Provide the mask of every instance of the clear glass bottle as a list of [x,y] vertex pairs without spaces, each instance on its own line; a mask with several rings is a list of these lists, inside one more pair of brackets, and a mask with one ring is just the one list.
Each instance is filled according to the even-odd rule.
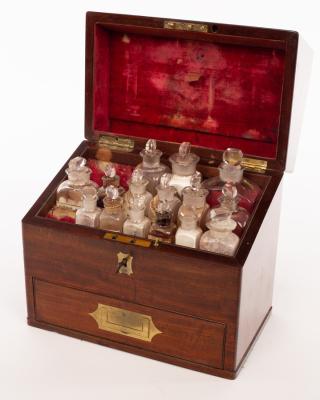
[[231,218],[229,212],[224,214],[217,215],[210,220],[207,224],[209,231],[207,231],[201,236],[200,243],[200,249],[225,255],[229,256],[233,256],[238,246],[239,242],[239,238],[233,231],[236,227],[236,222]]
[[142,163],[135,168],[142,170],[144,178],[148,181],[147,189],[152,195],[156,195],[156,187],[158,186],[161,176],[165,173],[170,171],[169,167],[161,163],[160,160],[162,153],[157,147],[156,140],[150,138],[146,143],[145,148],[140,153],[142,159]]
[[145,202],[143,197],[138,195],[134,196],[130,199],[129,206],[128,217],[124,223],[123,228],[123,233],[125,234],[142,238],[146,238],[149,232],[150,226],[151,226],[151,222],[149,218],[145,216]]
[[105,196],[106,192],[106,188],[111,185],[118,187],[119,191],[119,195],[122,196],[125,192],[124,188],[120,186],[120,178],[118,174],[117,176],[116,169],[114,165],[114,164],[110,162],[106,166],[104,170],[104,176],[102,177],[102,181],[103,185],[99,188],[98,193],[98,205],[102,207],[103,205],[103,200]]
[[68,179],[62,182],[59,186],[57,190],[57,206],[62,207],[69,208],[75,210],[79,209],[82,205],[83,190],[88,187],[93,187],[97,189],[98,185],[94,182],[90,180],[91,169],[86,166],[86,160],[82,157],[76,157],[69,162],[66,172]]
[[203,187],[209,190],[209,194],[207,200],[211,208],[219,205],[219,199],[221,195],[222,189],[225,183],[230,183],[236,185],[237,191],[238,192],[239,206],[245,208],[248,212],[252,212],[255,203],[261,192],[260,187],[255,183],[243,177],[244,170],[241,164],[244,155],[240,149],[232,148],[227,148],[223,154],[223,161],[219,167],[219,176],[213,177],[208,179],[203,182]]
[[148,180],[145,178],[141,169],[137,169],[133,171],[131,178],[129,182],[129,189],[124,195],[124,208],[127,216],[131,197],[139,195],[144,199],[145,205],[145,212],[147,216],[148,214],[149,206],[152,199],[152,194],[147,191]]
[[222,189],[222,194],[219,198],[219,205],[211,209],[208,213],[206,219],[207,221],[217,215],[228,213],[230,213],[231,217],[237,224],[235,231],[236,235],[240,235],[247,222],[249,218],[249,212],[244,208],[239,206],[239,200],[236,185],[226,183]]
[[175,238],[176,226],[172,220],[172,210],[167,202],[159,202],[156,211],[156,220],[152,223],[148,237],[148,238],[154,240],[158,240],[167,243],[173,243]]
[[206,217],[209,207],[206,200],[208,194],[208,190],[203,188],[201,183],[202,177],[200,172],[196,171],[196,172],[191,178],[191,183],[190,181],[191,186],[187,187],[182,191],[183,201],[183,206],[189,206],[193,208],[196,215],[201,228],[205,230],[206,222]]
[[202,230],[199,226],[198,221],[198,217],[194,210],[191,206],[182,205],[179,211],[178,217],[180,224],[179,228],[177,230],[175,238],[175,243],[178,245],[194,248],[198,248],[201,235],[202,235]]
[[76,224],[88,226],[88,227],[99,228],[100,220],[101,209],[97,207],[97,199],[98,201],[97,190],[93,187],[86,187],[83,191],[83,206],[76,211]]
[[173,174],[166,173],[161,176],[159,185],[157,187],[157,194],[152,200],[148,211],[148,215],[150,219],[154,222],[156,218],[156,210],[158,205],[160,201],[167,202],[169,207],[172,211],[173,223],[177,220],[178,211],[181,205],[181,200],[177,196],[177,192],[174,186],[170,186],[170,182]]
[[198,155],[190,152],[191,146],[189,142],[182,142],[179,148],[179,152],[174,154],[170,156],[169,160],[172,165],[172,173],[173,173],[170,185],[175,187],[179,195],[180,196],[184,188],[190,186],[192,177],[196,171],[196,166],[200,159]]
[[104,230],[108,230],[118,232],[122,232],[124,220],[125,220],[125,214],[123,208],[123,200],[119,193],[119,189],[112,185],[111,185],[106,188],[106,195],[103,201],[104,203],[104,208],[100,216],[100,228]]

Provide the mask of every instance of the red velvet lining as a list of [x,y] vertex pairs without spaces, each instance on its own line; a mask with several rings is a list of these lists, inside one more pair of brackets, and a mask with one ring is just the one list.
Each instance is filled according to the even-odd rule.
[[93,129],[99,131],[109,131],[130,135],[176,142],[190,141],[192,144],[221,150],[229,146],[239,147],[247,154],[272,158],[276,156],[284,67],[284,52],[276,49],[214,44],[207,42],[155,37],[138,34],[128,34],[108,31],[97,25],[95,35],[94,68],[94,114]]

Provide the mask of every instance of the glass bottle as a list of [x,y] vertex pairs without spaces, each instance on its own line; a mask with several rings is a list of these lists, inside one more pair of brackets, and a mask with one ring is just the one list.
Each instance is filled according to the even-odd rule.
[[257,184],[243,177],[244,170],[241,164],[244,155],[240,149],[232,148],[227,148],[223,154],[223,161],[219,167],[219,176],[213,177],[208,179],[203,182],[203,187],[209,190],[209,194],[207,200],[211,208],[219,205],[219,197],[220,199],[222,189],[225,183],[235,184],[237,189],[239,202],[239,206],[245,208],[248,212],[252,212],[254,204],[261,193],[261,190]]
[[173,174],[166,173],[161,176],[159,185],[157,187],[157,194],[152,200],[148,211],[148,215],[151,221],[155,221],[156,217],[156,210],[158,205],[160,201],[167,202],[169,207],[172,212],[172,218],[174,223],[177,219],[178,211],[181,205],[181,200],[177,196],[177,192],[174,186],[170,186],[170,182]]
[[206,216],[209,208],[209,206],[206,201],[207,196],[209,192],[208,190],[203,188],[201,183],[202,177],[200,172],[196,171],[196,172],[191,178],[191,183],[190,181],[191,186],[187,187],[182,191],[183,201],[183,206],[189,206],[193,208],[196,215],[201,228],[205,229],[206,220]]
[[200,249],[225,255],[229,256],[233,256],[236,250],[239,243],[239,238],[233,231],[236,227],[236,222],[231,218],[229,213],[214,216],[207,224],[209,231],[207,231],[201,236],[200,243]]
[[182,205],[179,211],[178,217],[179,219],[180,225],[176,233],[175,239],[175,243],[178,245],[194,248],[198,248],[201,235],[202,235],[202,230],[199,226],[198,221],[198,217],[194,210],[191,206]]
[[143,197],[136,195],[138,196],[133,196],[130,200],[129,204],[128,217],[124,223],[123,228],[123,233],[125,234],[142,238],[146,238],[149,232],[151,222],[149,218],[145,216],[145,202]]
[[90,180],[91,169],[86,166],[86,160],[82,157],[76,157],[69,162],[66,172],[68,179],[62,182],[59,186],[57,190],[57,206],[64,207],[76,210],[82,206],[82,202],[83,190],[88,187],[93,187],[97,189],[98,185],[94,182]]
[[156,220],[152,223],[148,237],[150,239],[155,240],[159,240],[166,243],[172,243],[174,242],[176,227],[172,220],[172,211],[169,206],[167,202],[159,202],[156,211]]
[[141,169],[137,169],[133,171],[131,178],[129,182],[129,189],[124,195],[124,208],[127,215],[129,208],[130,198],[137,195],[141,196],[144,200],[145,204],[145,212],[147,216],[148,214],[149,206],[152,199],[152,194],[147,191],[148,180],[144,178],[143,173]]
[[169,167],[159,162],[163,153],[157,148],[156,140],[150,138],[146,143],[145,148],[140,153],[142,159],[142,163],[135,168],[141,169],[144,177],[148,182],[147,190],[153,195],[157,194],[156,193],[156,188],[160,181],[161,176],[166,172],[169,172]]
[[237,224],[235,231],[236,234],[240,235],[247,222],[249,218],[249,212],[244,208],[239,206],[239,200],[236,185],[226,183],[222,189],[222,194],[219,198],[219,205],[211,209],[208,213],[206,217],[207,221],[216,215],[230,213],[231,217]]
[[98,198],[97,194],[97,190],[93,187],[88,187],[84,188],[83,193],[83,206],[77,210],[76,215],[76,224],[84,225],[90,227],[99,228],[101,209],[97,207],[97,202]]
[[125,214],[123,208],[123,200],[119,193],[119,189],[112,185],[111,185],[106,188],[106,195],[103,201],[104,203],[104,208],[100,216],[100,228],[104,230],[108,230],[118,232],[122,232],[123,225],[125,218]]
[[179,148],[179,152],[174,154],[170,156],[169,160],[172,165],[172,171],[173,175],[171,180],[170,185],[175,187],[179,195],[180,196],[184,188],[191,185],[191,179],[193,175],[196,171],[196,166],[200,159],[198,155],[190,152],[191,146],[189,142],[182,142]]
[[102,178],[102,186],[99,188],[98,193],[98,205],[102,207],[103,205],[103,200],[105,196],[106,190],[107,187],[111,185],[118,187],[119,191],[119,195],[122,196],[125,192],[124,188],[120,186],[120,178],[118,174],[117,176],[116,169],[114,165],[114,164],[110,162],[106,166],[104,170],[104,175]]

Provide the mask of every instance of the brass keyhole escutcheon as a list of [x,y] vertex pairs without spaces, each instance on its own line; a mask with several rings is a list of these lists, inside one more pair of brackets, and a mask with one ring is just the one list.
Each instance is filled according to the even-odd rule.
[[118,260],[117,269],[117,273],[122,274],[132,275],[133,273],[132,265],[133,257],[129,254],[121,252],[120,251],[117,255]]

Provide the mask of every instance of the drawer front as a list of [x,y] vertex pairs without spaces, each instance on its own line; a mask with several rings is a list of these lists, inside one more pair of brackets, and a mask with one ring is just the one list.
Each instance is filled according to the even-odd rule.
[[132,346],[153,352],[160,353],[192,362],[217,368],[223,368],[223,361],[225,329],[225,325],[211,322],[174,313],[167,312],[113,299],[83,291],[45,282],[40,280],[34,280],[34,287],[36,314],[36,320],[56,326],[61,327]]
[[[130,302],[137,303],[156,308],[176,312],[214,321],[234,323],[237,314],[240,279],[240,269],[212,263],[209,257],[205,259],[197,257],[197,253],[190,251],[190,256],[173,253],[168,247],[146,248],[105,240],[98,236],[73,234],[72,229],[68,232],[34,226],[25,226],[24,241],[26,267],[27,275],[46,281]],[[129,255],[126,268],[120,265],[122,257]]]

